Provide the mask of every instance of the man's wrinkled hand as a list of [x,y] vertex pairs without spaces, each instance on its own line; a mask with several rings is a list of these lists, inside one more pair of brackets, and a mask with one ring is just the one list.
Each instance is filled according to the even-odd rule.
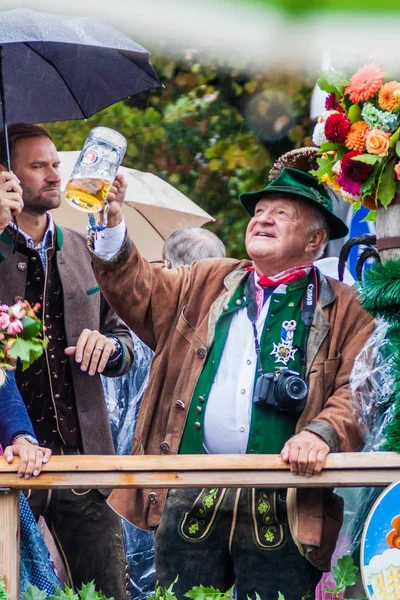
[[[107,227],[111,228],[117,226],[121,221],[123,217],[122,209],[122,205],[126,195],[127,187],[127,183],[122,174],[118,173],[109,191],[107,198],[109,203],[108,220]],[[103,216],[102,212],[100,212],[100,219],[102,223]]]
[[290,464],[291,472],[295,475],[304,475],[309,477],[320,472],[324,466],[326,457],[330,451],[328,444],[317,435],[307,430],[303,430],[288,440],[281,451],[281,457],[283,461]]
[[48,462],[51,456],[52,452],[50,449],[37,446],[31,443],[27,440],[23,438],[18,438],[12,445],[5,448],[4,453],[4,457],[8,463],[12,463],[15,455],[20,457],[20,463],[18,473],[18,477],[25,477],[25,479],[29,479],[32,475],[37,476],[40,474],[43,464]]
[[90,376],[103,372],[111,355],[116,351],[116,343],[113,338],[102,335],[99,331],[95,330],[84,329],[79,337],[76,346],[70,346],[65,349],[65,353],[69,356],[74,356],[77,363],[79,363],[82,371],[87,371]]
[[0,171],[0,234],[12,220],[13,216],[20,214],[23,208],[22,191],[18,178],[16,177],[14,173],[6,171]]

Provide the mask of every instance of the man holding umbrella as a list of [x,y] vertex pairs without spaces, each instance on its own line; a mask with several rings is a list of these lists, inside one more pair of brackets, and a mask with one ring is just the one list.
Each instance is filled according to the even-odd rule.
[[[100,375],[118,376],[128,371],[133,361],[133,343],[128,329],[110,309],[99,291],[89,258],[85,259],[86,238],[70,230],[57,227],[48,211],[58,207],[61,201],[58,153],[48,132],[37,125],[16,124],[9,127],[12,173],[1,173],[4,182],[0,187],[0,201],[9,203],[19,197],[21,188],[24,207],[18,218],[19,231],[11,224],[0,237],[0,300],[11,304],[21,297],[41,305],[40,316],[44,323],[49,344],[43,356],[24,372],[17,368],[16,379],[40,444],[51,448],[54,454],[110,454],[114,451]],[[105,499],[106,493],[95,490],[33,490],[28,500],[36,517],[44,516],[64,558],[73,582],[77,587],[94,579],[102,592],[119,600],[126,598],[129,581],[120,520],[108,506]],[[0,133],[0,166],[5,164],[4,139]],[[112,188],[110,198],[115,199],[116,188]]]
[[[108,227],[101,238],[89,240],[96,272],[105,297],[124,320],[155,352],[149,384],[143,399],[132,450],[134,454],[279,453],[295,474],[311,476],[322,470],[328,452],[359,450],[363,444],[349,398],[349,379],[353,361],[374,328],[371,317],[360,307],[355,292],[349,286],[326,277],[312,264],[322,253],[328,239],[340,238],[347,233],[347,226],[333,214],[331,198],[313,176],[293,168],[284,168],[279,176],[262,191],[242,195],[242,204],[251,217],[246,234],[246,249],[252,260],[208,259],[174,269],[146,262],[126,233],[119,198],[109,204]],[[261,489],[220,489],[204,490],[124,490],[115,490],[109,499],[115,510],[142,528],[158,527],[155,539],[157,578],[161,585],[168,586],[179,576],[174,588],[179,599],[194,585],[214,586],[225,591],[235,583],[238,599],[259,597],[275,599],[280,591],[286,599],[312,598],[322,570],[328,570],[342,519],[342,500],[331,491],[308,488],[287,490]]]

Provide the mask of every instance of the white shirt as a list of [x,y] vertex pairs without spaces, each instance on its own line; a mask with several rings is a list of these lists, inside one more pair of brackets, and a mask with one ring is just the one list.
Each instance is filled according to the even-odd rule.
[[107,228],[96,235],[94,246],[94,251],[99,257],[105,260],[110,260],[118,253],[122,246],[125,238],[126,228],[125,220],[123,218],[118,225],[112,228]]
[[[204,450],[209,453],[246,453],[250,428],[253,400],[253,392],[257,363],[257,358],[252,324],[248,317],[246,307],[240,309],[233,315],[231,324],[216,376],[210,391],[205,411],[204,422]],[[271,296],[264,305],[256,322],[257,334],[260,341],[271,300]],[[286,293],[287,286],[282,284],[275,289],[274,293]]]

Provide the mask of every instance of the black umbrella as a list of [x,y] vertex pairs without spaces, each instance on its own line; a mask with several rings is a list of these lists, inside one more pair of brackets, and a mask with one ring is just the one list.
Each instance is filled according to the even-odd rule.
[[7,123],[22,121],[32,123],[86,118],[116,102],[145,90],[162,86],[149,59],[149,52],[144,48],[106,23],[94,18],[82,18],[58,16],[25,9],[17,9],[0,13],[0,97],[2,108],[2,117],[0,121],[4,126],[8,155]]

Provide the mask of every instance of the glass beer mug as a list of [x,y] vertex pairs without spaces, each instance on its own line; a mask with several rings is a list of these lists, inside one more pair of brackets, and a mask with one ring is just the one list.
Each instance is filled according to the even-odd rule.
[[74,207],[88,213],[96,213],[103,209],[110,188],[125,154],[127,143],[125,137],[115,130],[100,126],[91,130],[85,142],[66,187],[64,194],[65,199]]

